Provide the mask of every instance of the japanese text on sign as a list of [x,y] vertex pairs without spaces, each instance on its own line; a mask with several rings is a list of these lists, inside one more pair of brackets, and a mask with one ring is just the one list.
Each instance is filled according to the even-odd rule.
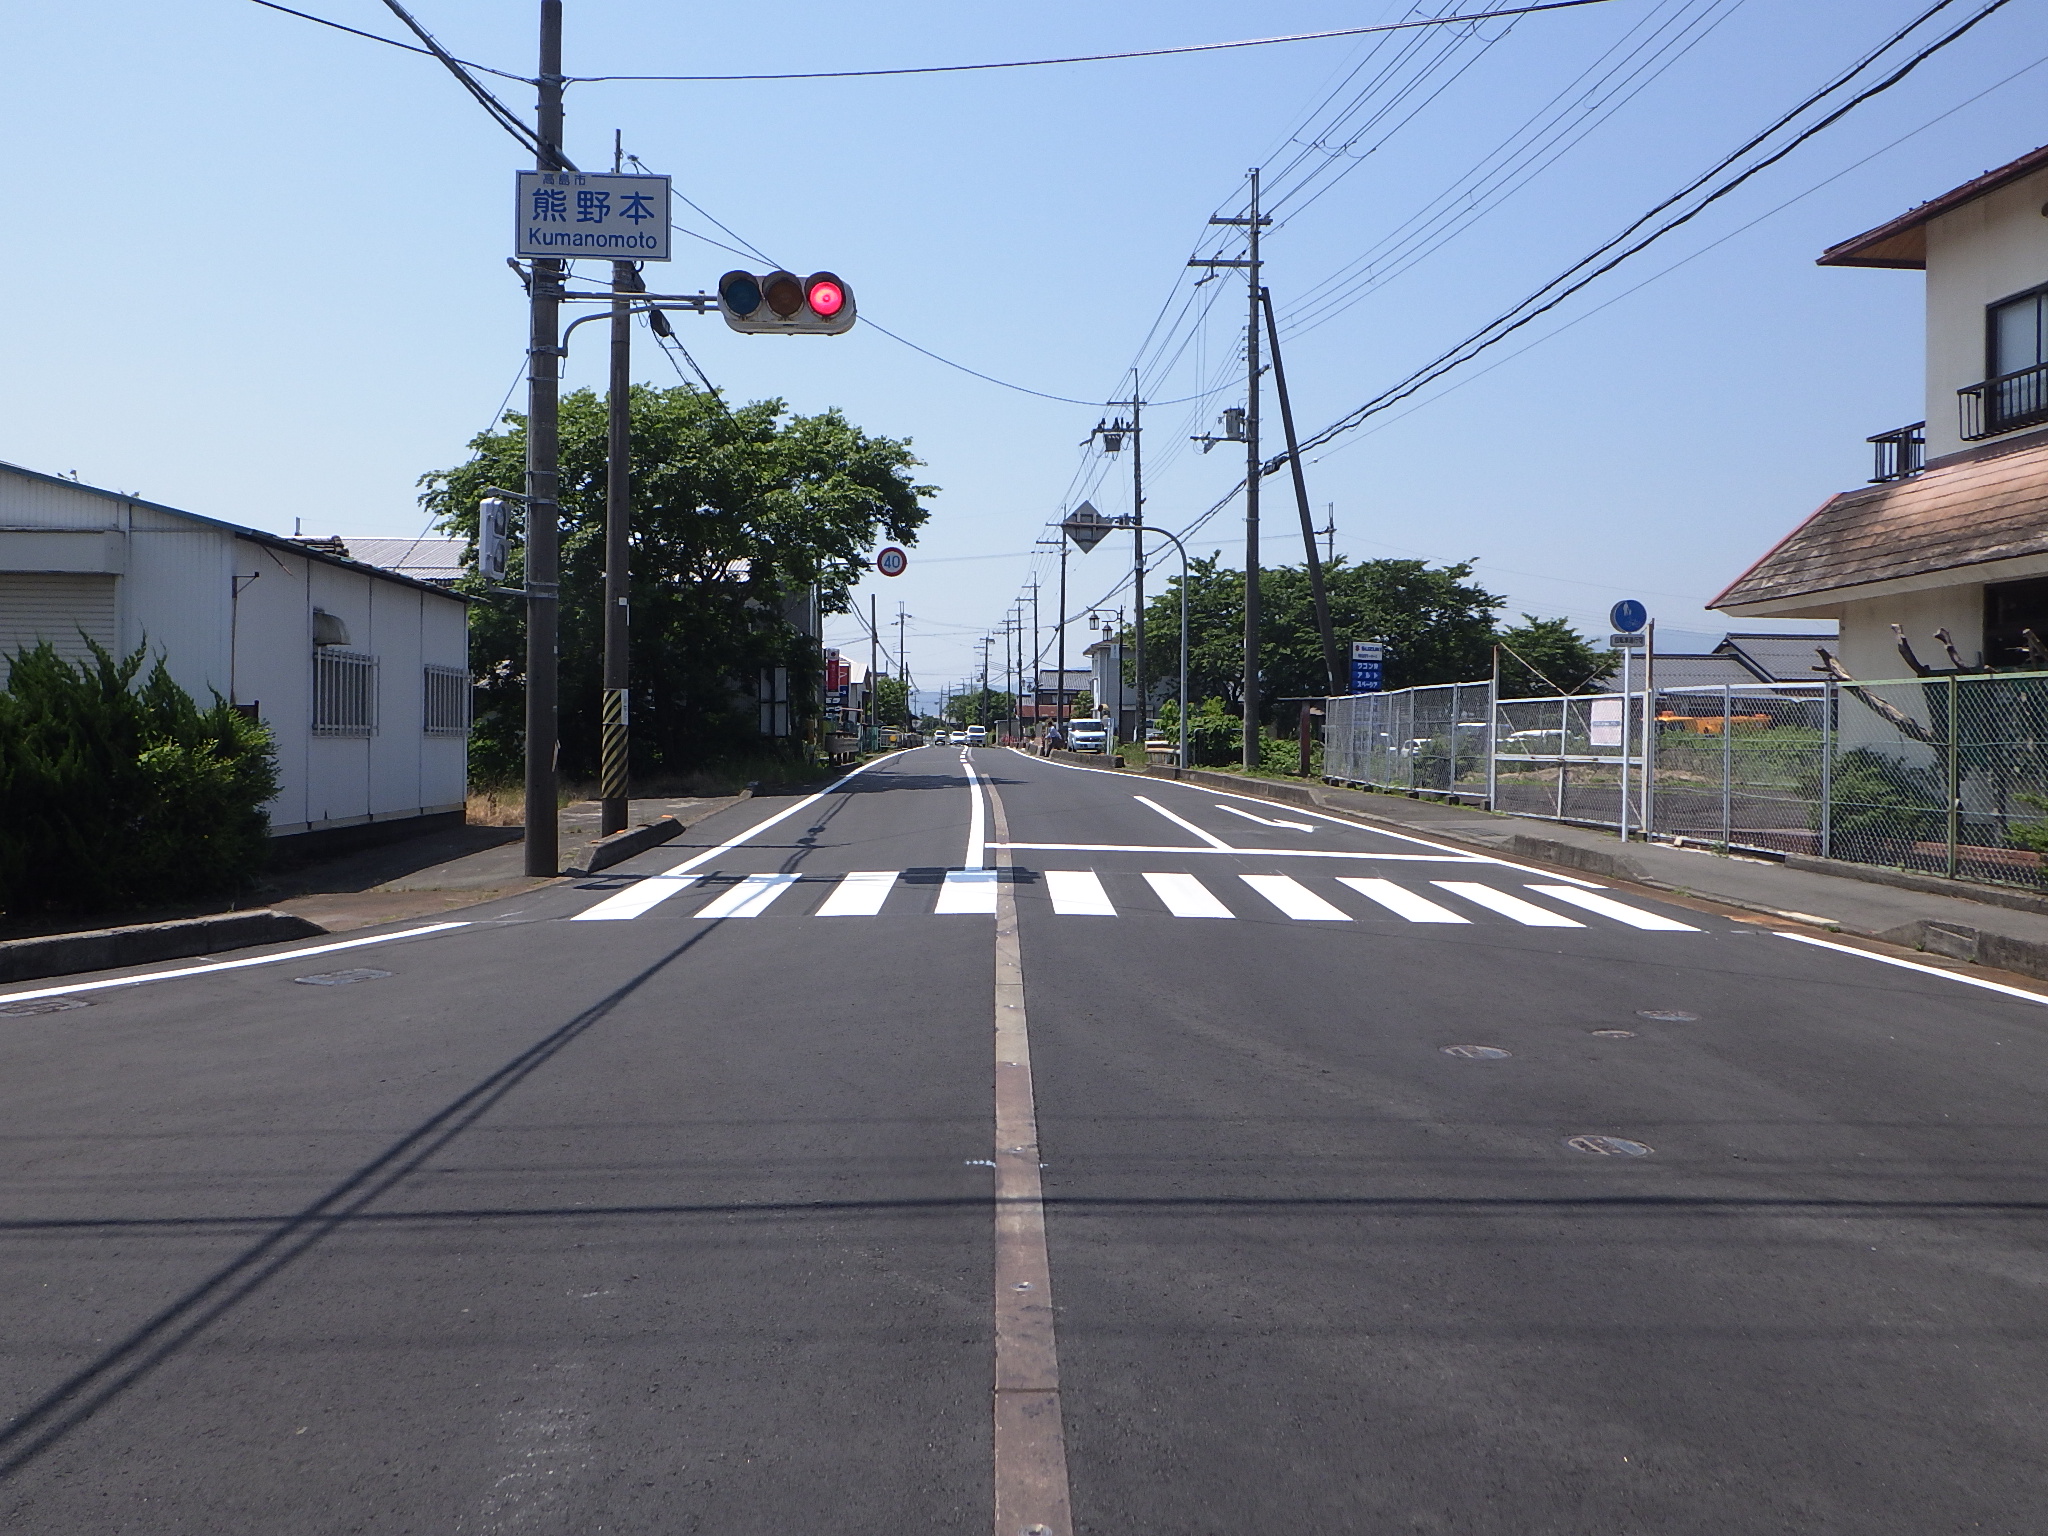
[[669,180],[667,176],[527,171],[518,173],[515,254],[532,257],[606,256],[638,260],[669,260]]

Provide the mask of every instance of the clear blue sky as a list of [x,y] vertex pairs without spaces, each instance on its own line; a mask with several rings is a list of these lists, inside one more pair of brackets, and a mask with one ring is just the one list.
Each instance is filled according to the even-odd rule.
[[[994,74],[794,83],[578,84],[569,92],[569,151],[586,165],[608,164],[612,133],[713,215],[799,272],[829,265],[854,285],[864,314],[945,357],[1035,389],[1092,401],[1116,395],[1213,212],[1237,201],[1247,166],[1283,164],[1316,103],[1387,68],[1381,102],[1406,89],[1344,176],[1272,232],[1267,277],[1290,327],[1289,375],[1305,430],[1330,421],[1589,250],[1923,7],[1918,0],[1615,0],[1490,28],[1425,74],[1428,55],[1356,39]],[[522,365],[523,304],[505,260],[517,147],[430,61],[235,0],[74,0],[10,13],[11,213],[0,241],[12,294],[0,457],[271,530],[394,535],[421,530],[414,482],[489,423]],[[1719,629],[1699,605],[1827,495],[1868,475],[1867,437],[1921,414],[1918,276],[1814,268],[1819,250],[2044,141],[2044,65],[1959,106],[2048,55],[2048,15],[2019,0],[1928,66],[1510,345],[1309,466],[1312,499],[1334,505],[1341,553],[1478,559],[1481,579],[1523,609],[1602,632],[1612,599],[1641,596],[1669,630]],[[955,679],[1034,570],[1033,539],[1079,493],[1124,511],[1128,475],[1076,447],[1101,412],[984,385],[864,327],[829,342],[738,337],[713,318],[678,317],[682,339],[733,395],[842,409],[868,430],[912,437],[942,495],[906,577],[874,581],[886,617],[908,605],[911,666],[923,684]],[[568,0],[569,72],[744,72],[952,62],[1103,51],[1364,24],[1408,14],[1407,1],[985,6],[925,3],[718,8]],[[1413,218],[1616,44],[1653,35],[1686,40],[1570,148],[1422,260],[1311,327],[1303,296]],[[1179,529],[1231,486],[1242,461],[1186,447],[1240,391],[1152,411],[1150,517]],[[536,5],[422,0],[417,13],[458,55],[530,72]],[[1172,367],[1156,356],[1148,393],[1184,396],[1225,380],[1242,324],[1243,285],[1229,282]],[[1116,539],[1070,566],[1075,610],[1112,587],[1129,546]],[[682,238],[660,282],[693,291],[736,261]],[[1267,560],[1301,558],[1285,476],[1267,482]],[[305,0],[301,8],[385,34],[398,25],[376,0]],[[1228,508],[1196,544],[1242,559],[1240,512]],[[586,345],[569,365],[571,384],[601,384],[601,349]],[[647,345],[639,376],[673,383],[669,362]],[[531,88],[499,80],[508,103],[530,112]]]

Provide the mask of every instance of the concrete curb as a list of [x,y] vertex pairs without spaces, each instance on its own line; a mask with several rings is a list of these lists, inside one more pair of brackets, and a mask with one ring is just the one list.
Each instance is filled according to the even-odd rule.
[[673,839],[684,830],[686,824],[670,816],[665,816],[654,822],[606,836],[587,846],[580,864],[563,870],[565,876],[588,876]]
[[2048,914],[2048,897],[2026,890],[1959,881],[1881,866],[1859,865],[1845,861],[1791,853],[1781,861],[1789,869],[1876,884],[2037,914]]
[[0,942],[0,983],[74,974],[196,956],[326,934],[328,930],[307,919],[287,913],[265,909],[224,915],[62,934]]

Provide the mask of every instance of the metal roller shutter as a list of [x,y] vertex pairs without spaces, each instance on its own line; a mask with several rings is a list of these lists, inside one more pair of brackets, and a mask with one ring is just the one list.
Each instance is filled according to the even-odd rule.
[[18,651],[46,639],[65,657],[81,660],[90,654],[81,632],[113,651],[118,645],[115,599],[115,575],[97,574],[0,572],[0,677]]

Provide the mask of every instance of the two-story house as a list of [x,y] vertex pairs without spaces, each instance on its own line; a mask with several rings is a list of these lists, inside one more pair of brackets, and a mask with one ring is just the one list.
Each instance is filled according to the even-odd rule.
[[2026,631],[2048,641],[2048,146],[1983,175],[1824,253],[1820,265],[1889,268],[1925,272],[1926,421],[1875,436],[1876,461],[1871,485],[1834,495],[1709,605],[1740,617],[1837,619],[1842,663],[1859,679],[1907,676],[1893,625],[1900,627],[1922,662],[1940,669],[2048,665],[2048,652],[2028,649]]

